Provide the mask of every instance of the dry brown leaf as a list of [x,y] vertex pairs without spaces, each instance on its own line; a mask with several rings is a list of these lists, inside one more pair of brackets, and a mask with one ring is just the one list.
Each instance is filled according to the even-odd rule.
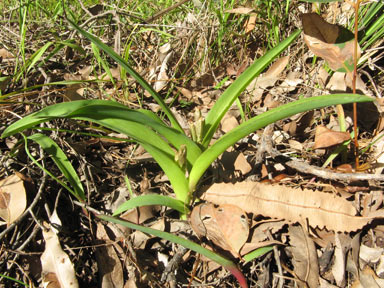
[[[121,263],[119,258],[113,246],[109,245],[104,246],[100,246],[96,248],[96,256],[99,274],[99,276],[101,279],[101,288],[123,288],[124,284],[123,271]],[[110,241],[103,224],[99,222],[97,224],[97,228],[96,235],[98,240],[98,244],[108,244],[108,241]]]
[[384,287],[384,279],[380,279],[372,269],[367,265],[361,272],[359,276],[360,276],[360,279],[355,282],[352,287],[355,288],[367,288],[365,287],[374,288],[379,288]]
[[307,219],[311,227],[327,228],[328,230],[349,232],[360,229],[369,223],[373,218],[373,216],[367,217],[356,216],[356,210],[352,204],[346,200],[333,194],[316,191],[296,189],[277,185],[271,185],[254,182],[239,182],[234,184],[228,183],[213,184],[204,194],[201,198],[218,205],[229,204],[235,203],[246,212],[278,219],[284,219],[291,222],[300,222]]
[[[349,247],[350,241],[347,240],[351,240],[348,236],[344,237],[344,235],[337,233],[335,233],[335,243],[334,258],[334,262],[332,268],[332,273],[336,282],[339,287],[344,287],[345,283],[345,276],[346,258],[346,254],[349,249]],[[349,243],[345,243],[345,242],[349,242]]]
[[315,144],[313,148],[314,149],[325,148],[340,144],[346,141],[351,139],[350,136],[351,135],[347,132],[341,132],[332,130],[320,125],[316,127],[315,140]]
[[246,88],[249,93],[253,95],[253,101],[258,101],[261,97],[265,90],[266,89],[275,85],[275,83],[279,80],[279,76],[285,68],[289,61],[289,56],[285,56],[276,60],[264,74],[259,77],[255,78]]
[[293,256],[292,260],[294,267],[294,271],[299,279],[307,283],[310,288],[314,288],[319,286],[319,268],[317,254],[314,242],[307,234],[301,226],[290,226],[289,229],[290,245],[289,250]]
[[[315,13],[302,14],[302,21],[304,32],[304,40],[311,51],[316,55],[322,58],[328,62],[330,68],[334,70],[339,70],[342,72],[349,72],[353,71],[353,67],[354,43],[353,34],[349,31],[340,26],[326,22],[322,17]],[[360,59],[360,48],[359,46],[357,55]]]
[[70,288],[75,288],[79,287],[75,274],[74,268],[67,254],[62,250],[58,237],[51,228],[47,231],[43,230],[43,235],[45,242],[45,248],[44,252],[41,257],[42,273],[43,278],[50,274],[48,282],[52,282],[53,287]]
[[239,251],[247,240],[249,232],[249,228],[248,219],[244,211],[237,206],[231,204],[227,204],[216,206],[210,203],[202,203],[201,205],[195,206],[191,213],[190,218],[191,227],[199,237],[205,237],[221,248],[230,251],[234,256],[239,256]]
[[226,13],[243,14],[248,14],[252,12],[253,10],[253,8],[243,7],[237,7],[239,8],[230,9],[225,11]]
[[0,58],[5,59],[14,58],[13,54],[9,52],[9,51],[4,48],[1,48],[0,51]]
[[239,170],[242,174],[243,175],[244,175],[248,173],[252,170],[252,167],[248,162],[246,158],[243,153],[239,153],[239,154],[236,159],[234,163],[234,168],[235,170]]
[[346,91],[347,87],[345,79],[345,75],[347,74],[340,72],[335,72],[331,77],[329,81],[326,86],[326,88],[332,91]]
[[19,175],[15,174],[4,179],[0,181],[0,216],[5,222],[8,225],[12,223],[23,213],[26,208],[27,200],[26,196],[26,192],[24,182]]
[[224,116],[221,122],[221,130],[225,133],[227,133],[238,126],[239,124],[236,118],[237,117],[232,116],[228,114],[225,115],[227,116]]
[[246,34],[247,34],[253,31],[256,26],[256,21],[257,17],[254,13],[252,16],[251,14],[248,20],[247,18],[247,20],[244,24],[244,29]]

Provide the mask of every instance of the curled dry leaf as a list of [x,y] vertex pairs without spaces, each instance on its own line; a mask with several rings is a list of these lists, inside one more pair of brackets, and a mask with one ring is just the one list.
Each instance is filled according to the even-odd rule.
[[21,178],[23,177],[20,173],[20,176],[15,174],[4,179],[0,181],[0,216],[6,223],[8,225],[12,223],[23,213],[26,208],[27,200],[26,196],[26,192],[23,179]]
[[[354,40],[354,35],[346,29],[338,25],[327,23],[322,17],[315,13],[302,14],[302,21],[304,32],[304,40],[310,50],[316,55],[322,58],[328,62],[329,66],[332,70],[343,72],[349,72],[353,71]],[[360,47],[358,47],[357,58],[360,58],[361,53],[360,51]]]
[[[79,287],[75,274],[74,268],[67,254],[62,250],[58,237],[51,228],[47,231],[43,230],[43,235],[45,242],[45,250],[41,257],[42,273],[42,277],[46,280],[45,287],[75,288]],[[47,286],[52,285],[54,286]]]
[[345,232],[356,231],[369,223],[375,216],[366,217],[356,216],[356,210],[352,204],[346,200],[333,194],[316,191],[296,189],[277,185],[271,185],[254,182],[248,182],[239,182],[234,184],[228,183],[213,184],[204,194],[201,198],[212,203],[219,205],[235,203],[246,212],[278,219],[284,219],[291,222],[300,222],[307,219],[311,227],[325,228],[329,230]]
[[229,204],[219,205],[214,205],[211,203],[202,203],[201,205],[195,206],[190,215],[190,221],[192,228],[199,237],[205,237],[221,248],[230,251],[234,256],[239,256],[239,251],[247,240],[249,232],[248,218],[243,210],[237,206]]
[[325,148],[340,144],[346,141],[351,139],[350,134],[347,132],[341,132],[332,130],[320,125],[316,127],[315,138],[315,144],[313,148],[314,149]]

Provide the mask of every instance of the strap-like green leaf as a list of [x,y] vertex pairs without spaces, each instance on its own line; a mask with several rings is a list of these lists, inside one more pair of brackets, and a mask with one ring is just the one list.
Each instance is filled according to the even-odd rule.
[[63,151],[52,139],[40,133],[35,133],[27,138],[35,142],[41,146],[44,151],[50,155],[52,159],[68,181],[73,188],[75,193],[74,195],[78,200],[83,201],[85,200],[85,196],[83,188],[80,180],[75,170]]
[[334,94],[332,95],[326,95],[307,98],[295,101],[270,110],[247,121],[241,124],[220,138],[215,143],[202,153],[200,157],[196,161],[190,173],[190,191],[194,191],[195,188],[200,178],[213,161],[228,148],[244,137],[253,132],[277,121],[291,116],[295,114],[327,106],[357,102],[369,102],[374,100],[370,97],[362,95],[346,94]]
[[280,43],[274,48],[266,53],[265,55],[258,59],[248,68],[226,89],[206,116],[205,125],[204,138],[202,142],[203,147],[207,148],[221,120],[233,103],[255,77],[257,77],[265,68],[268,65],[298,37],[301,31],[297,30],[285,40]]
[[119,206],[114,212],[113,216],[116,216],[128,210],[133,208],[145,206],[156,205],[166,206],[178,211],[183,214],[188,214],[188,209],[182,201],[166,196],[154,194],[148,194],[146,195],[141,195],[128,200]]
[[97,215],[100,219],[122,225],[131,229],[138,230],[145,233],[150,234],[183,246],[191,250],[203,255],[221,265],[233,273],[239,282],[243,287],[247,287],[245,279],[242,273],[241,273],[233,262],[221,256],[216,253],[201,246],[191,241],[166,232],[139,225],[117,218],[105,215]]
[[73,28],[96,45],[105,52],[120,65],[147,91],[148,91],[159,105],[170,121],[173,127],[183,133],[184,133],[182,128],[173,114],[169,108],[165,103],[159,94],[155,91],[151,85],[150,85],[132,68],[130,66],[126,61],[111,48],[98,39],[98,38],[82,29],[82,28],[75,23],[68,19],[67,19],[69,23],[73,26]]

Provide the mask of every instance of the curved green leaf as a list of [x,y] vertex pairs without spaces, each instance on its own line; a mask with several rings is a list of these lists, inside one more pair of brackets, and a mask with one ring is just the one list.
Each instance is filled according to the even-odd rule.
[[26,138],[33,141],[40,145],[44,151],[50,155],[52,159],[68,181],[74,189],[74,195],[78,200],[83,201],[86,199],[82,185],[80,180],[75,170],[63,151],[52,139],[40,133],[36,133]]
[[243,256],[243,258],[245,262],[246,263],[253,260],[254,259],[266,254],[267,253],[272,250],[273,250],[273,246],[269,246],[265,247],[262,247],[255,250]]
[[159,94],[141,77],[139,73],[138,73],[119,55],[111,48],[103,43],[98,38],[84,30],[75,23],[68,19],[67,19],[73,28],[105,52],[120,65],[147,91],[148,91],[159,105],[170,121],[173,127],[183,133],[184,133],[182,128],[169,108],[165,103]]
[[166,206],[178,211],[183,214],[188,213],[188,209],[182,201],[166,196],[154,194],[148,194],[146,195],[141,195],[133,198],[125,202],[118,207],[114,212],[113,216],[116,216],[130,209],[143,206],[156,205]]
[[295,114],[315,109],[338,104],[343,104],[355,102],[369,102],[374,100],[370,97],[362,95],[348,94],[335,94],[331,95],[326,95],[307,98],[295,101],[270,110],[247,121],[241,124],[220,138],[215,143],[202,153],[191,170],[189,183],[190,191],[194,191],[195,188],[199,180],[205,171],[217,157],[223,153],[228,148],[244,137],[253,132],[279,120],[289,117]]
[[122,225],[131,229],[139,230],[139,231],[156,236],[161,238],[183,246],[198,253],[203,255],[208,258],[214,261],[230,271],[237,279],[242,287],[247,287],[246,281],[243,275],[236,266],[233,262],[191,241],[166,232],[139,225],[117,218],[105,215],[95,215],[100,219]]
[[[167,153],[173,156],[174,152],[169,146],[169,149],[161,145],[165,143],[158,134],[148,131],[152,129],[164,136],[177,150],[183,143],[187,148],[187,157],[188,167],[192,166],[197,158],[201,153],[199,146],[183,133],[165,125],[156,115],[149,111],[141,110],[133,110],[119,103],[106,100],[80,100],[78,101],[66,102],[53,105],[31,114],[7,127],[1,137],[6,137],[30,128],[47,121],[56,118],[75,118],[99,123],[101,125],[108,125],[109,129],[128,135],[134,139],[143,139],[147,142],[156,146],[158,140],[160,146]],[[123,126],[123,120],[139,123],[146,126],[143,130],[138,129],[130,133],[128,128]],[[147,138],[150,136],[154,138]]]
[[207,148],[221,120],[233,103],[249,84],[256,77],[264,70],[266,66],[270,64],[273,60],[276,57],[290,45],[300,34],[301,30],[297,30],[286,39],[280,43],[274,48],[266,53],[265,55],[258,59],[248,68],[226,89],[206,116],[205,123],[204,138],[202,142],[203,147]]

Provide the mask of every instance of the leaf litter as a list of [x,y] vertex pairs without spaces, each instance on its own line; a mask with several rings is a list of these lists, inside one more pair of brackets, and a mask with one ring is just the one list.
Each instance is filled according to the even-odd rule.
[[[381,287],[384,268],[382,213],[383,199],[379,197],[383,187],[376,181],[361,181],[349,184],[342,181],[331,181],[287,168],[282,161],[264,154],[261,165],[253,160],[262,143],[260,131],[256,132],[234,146],[230,156],[215,163],[224,172],[210,171],[212,184],[228,180],[235,184],[214,184],[211,189],[228,190],[231,197],[246,190],[237,200],[228,200],[230,205],[221,203],[227,196],[209,195],[215,199],[193,208],[195,212],[202,205],[208,206],[208,212],[197,217],[197,222],[209,221],[206,216],[212,217],[202,232],[196,227],[196,237],[187,223],[170,220],[176,217],[170,209],[139,209],[127,213],[132,221],[162,230],[175,232],[202,244],[207,237],[211,249],[228,250],[236,257],[251,283],[270,285],[278,277],[275,272],[281,266],[288,287],[304,285],[315,288],[318,282],[325,287],[345,287],[351,283],[357,287]],[[210,57],[217,57],[207,47],[215,41],[216,33],[204,27],[211,23],[204,13],[197,15],[190,12],[177,30],[170,50],[161,50],[163,42],[154,31],[133,34],[130,55],[138,69],[156,88],[173,102],[175,111],[186,122],[193,117],[193,108],[198,107],[205,114],[225,86],[264,51],[255,45],[265,36],[256,16],[259,8],[238,7],[225,10],[245,19],[239,23],[238,29],[224,45],[229,45],[234,38],[236,43],[234,50],[224,51],[217,67],[211,67]],[[116,287],[123,285],[163,287],[158,280],[168,261],[179,251],[169,243],[142,233],[114,230],[113,234],[121,238],[111,237],[111,228],[91,220],[92,224],[82,216],[72,218],[67,215],[81,215],[81,210],[61,195],[56,211],[68,217],[60,217],[68,230],[55,236],[55,247],[83,247],[77,252],[67,254],[75,267],[81,286],[90,287],[103,282],[97,275]],[[137,146],[121,142],[92,141],[88,136],[66,136],[61,131],[56,138],[70,152],[71,160],[79,165],[77,171],[89,187],[91,206],[103,211],[104,207],[112,207],[114,202],[113,191],[126,187],[121,175],[128,175],[133,190],[142,191],[141,186],[148,187],[150,193],[172,194],[166,178],[150,157]],[[75,50],[49,62],[51,66],[31,71],[26,82],[33,84],[44,84],[43,72],[57,80],[82,80],[101,79],[105,82],[69,86],[62,92],[62,86],[40,90],[34,94],[23,94],[22,99],[50,104],[58,101],[53,95],[57,92],[68,100],[117,97],[117,100],[132,106],[153,107],[150,98],[141,98],[140,88],[129,79],[120,79],[120,68],[110,68],[117,85],[113,85],[105,71],[95,69],[89,58],[80,58]],[[330,76],[327,71],[323,83],[313,76],[322,65],[309,65],[309,60],[301,59],[293,49],[279,59],[241,95],[242,103],[253,116],[272,107],[304,95],[349,89],[351,80],[337,72]],[[276,123],[272,128],[279,136],[273,143],[282,154],[303,159],[314,167],[321,166],[327,155],[328,151],[312,148],[327,147],[347,140],[347,133],[332,130],[320,141],[315,136],[320,123],[328,128],[334,113],[333,108],[326,108],[307,117],[290,118]],[[194,253],[186,253],[175,269],[179,284],[192,280],[195,285],[234,286],[234,282],[220,268],[205,260],[199,265]],[[49,238],[38,233],[33,234],[34,216],[39,220],[45,219],[43,200],[35,211],[18,225],[27,232],[16,236],[1,234],[7,249],[2,258],[9,261],[13,249],[29,239],[26,234],[31,234],[33,241],[21,246],[24,251],[44,253],[50,247],[42,240]],[[330,24],[326,38],[305,30],[305,41],[336,69],[350,64],[350,46],[346,46],[345,51],[332,45],[339,34],[338,26]],[[35,193],[24,193],[18,188],[7,194],[2,193],[7,225],[12,225],[34,199]],[[42,176],[21,152],[16,162],[2,158],[7,175],[24,168],[40,187]],[[241,260],[249,251],[274,244],[278,249],[282,263],[277,263],[270,253],[246,265]],[[382,140],[379,139],[372,147],[368,147],[368,157],[364,159],[375,173],[382,173]],[[15,50],[1,48],[3,75],[12,75],[9,64],[14,62]],[[44,198],[49,206],[53,207],[59,187],[49,181]],[[224,134],[241,121],[239,114],[232,114],[221,127]],[[107,256],[97,257],[99,246],[83,235],[91,232],[104,246]],[[13,92],[24,85],[5,80],[1,85],[2,92]],[[15,104],[9,110],[22,114],[34,110],[34,106]],[[105,29],[103,37],[114,43],[116,32],[111,24]],[[360,90],[369,95],[373,87],[362,75]],[[56,271],[45,273],[46,282],[59,282]],[[237,36],[238,30],[250,37],[250,42],[243,46]],[[311,14],[309,20],[322,29],[323,21]],[[74,121],[59,127],[78,130],[82,129]],[[13,122],[15,115],[2,111],[6,124]],[[255,179],[269,178],[276,185],[258,184]],[[370,140],[373,130],[362,129],[362,138]],[[17,205],[11,204],[14,193],[21,193]],[[99,127],[90,126],[86,131],[99,134]],[[82,145],[79,151],[72,150],[73,142]],[[337,6],[332,13],[346,13]],[[166,95],[165,91],[175,84],[176,88]],[[336,188],[329,192],[322,183]],[[62,255],[63,248],[54,248],[57,254]],[[13,275],[23,275],[12,266]],[[195,278],[189,276],[196,264]],[[329,141],[332,136],[341,136],[341,139]],[[343,163],[338,157],[333,166]],[[129,193],[125,193],[122,198],[130,198]],[[198,34],[194,35],[196,27],[200,29]],[[371,112],[362,112],[372,118]],[[106,131],[106,136],[116,136]],[[285,126],[288,133],[281,133]],[[244,218],[249,226],[247,231]]]

